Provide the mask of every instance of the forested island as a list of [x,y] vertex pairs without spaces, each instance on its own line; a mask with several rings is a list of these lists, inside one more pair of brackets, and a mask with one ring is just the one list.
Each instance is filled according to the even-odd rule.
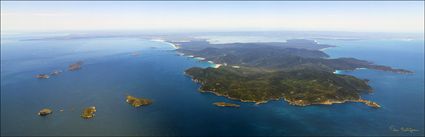
[[248,102],[264,103],[270,100],[279,100],[283,99],[293,105],[304,106],[315,104],[329,104],[351,102],[360,102],[365,104],[374,108],[380,108],[379,104],[374,102],[362,99],[360,95],[363,92],[367,93],[372,92],[372,88],[368,85],[367,80],[359,79],[350,75],[333,74],[337,70],[354,70],[360,68],[365,68],[400,73],[412,73],[411,71],[400,69],[395,69],[387,66],[379,65],[366,61],[353,58],[344,58],[328,59],[329,55],[320,50],[334,46],[319,44],[314,41],[301,39],[294,39],[286,42],[258,43],[242,43],[212,44],[204,40],[199,40],[184,42],[173,42],[173,44],[178,44],[180,48],[176,51],[184,54],[202,58],[206,61],[210,61],[221,65],[221,67],[215,68],[204,68],[194,67],[185,71],[194,81],[201,84],[200,90],[213,93],[220,96],[225,96],[232,99]]
[[143,98],[139,98],[132,96],[127,96],[126,98],[126,102],[135,107],[138,107],[152,104],[152,101],[149,99]]
[[96,110],[95,106],[91,106],[93,107],[89,107],[85,108],[81,114],[81,117],[85,119],[89,119],[94,117],[95,115]]

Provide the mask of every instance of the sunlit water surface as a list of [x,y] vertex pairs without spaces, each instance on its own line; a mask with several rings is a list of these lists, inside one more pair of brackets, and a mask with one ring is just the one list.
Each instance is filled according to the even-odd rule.
[[[378,102],[383,108],[374,109],[360,103],[351,103],[332,105],[319,105],[304,107],[292,106],[283,101],[272,101],[266,104],[241,103],[207,93],[198,92],[199,85],[193,82],[182,72],[191,67],[210,67],[208,63],[177,55],[172,46],[166,43],[136,38],[100,38],[84,39],[27,41],[33,36],[2,36],[1,51],[1,135],[424,135],[424,62],[423,41],[375,40],[342,41],[334,40],[321,40],[320,43],[331,44],[338,46],[324,51],[333,57],[354,57],[371,61],[376,63],[414,71],[414,74],[400,74],[371,70],[343,71],[342,73],[368,79],[375,92],[362,97]],[[149,98],[155,101],[152,105],[135,109],[125,102],[126,95]],[[81,119],[80,114],[83,108],[96,105],[96,116],[92,119]],[[46,79],[37,79],[33,76],[40,73],[49,73],[56,69],[64,70],[62,74]],[[240,108],[224,108],[213,106],[212,102],[225,101],[241,104]],[[79,60],[85,61],[81,70],[71,72],[66,70],[68,65]],[[42,108],[53,108],[53,114],[42,118],[36,114]],[[389,128],[411,127],[420,130],[412,133],[393,131]],[[132,53],[141,54],[133,57]]]

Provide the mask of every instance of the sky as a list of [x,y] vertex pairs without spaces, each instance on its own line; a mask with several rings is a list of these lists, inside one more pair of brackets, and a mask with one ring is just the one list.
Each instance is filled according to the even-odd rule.
[[381,2],[365,1],[344,1],[340,2],[334,1],[270,1],[266,2],[254,1],[212,1],[208,2],[182,1],[164,1],[160,2],[148,1],[128,1],[124,2],[112,1],[35,1],[31,2],[7,1],[1,1],[1,32],[22,31],[26,32],[37,31],[68,31],[91,30],[173,30],[180,31],[203,30],[207,31],[264,30],[338,31],[365,32],[405,32],[424,33],[424,1],[411,1],[407,2],[397,1],[385,1]]

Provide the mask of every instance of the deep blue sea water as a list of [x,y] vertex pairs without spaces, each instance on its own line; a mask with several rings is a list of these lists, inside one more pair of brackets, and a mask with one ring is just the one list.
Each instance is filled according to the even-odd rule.
[[[212,65],[205,62],[200,62],[184,56],[178,56],[170,45],[166,43],[136,38],[106,38],[24,41],[35,36],[2,36],[1,47],[1,135],[424,135],[424,41],[376,40],[343,41],[333,40],[322,40],[318,42],[339,46],[325,51],[333,57],[354,57],[393,67],[412,70],[416,73],[407,75],[371,70],[356,70],[342,73],[370,79],[370,84],[374,89],[374,93],[362,95],[363,97],[377,102],[384,107],[380,109],[374,109],[360,103],[351,103],[331,105],[319,105],[304,107],[292,106],[283,101],[272,101],[266,104],[259,105],[234,101],[208,93],[197,92],[198,85],[183,73],[185,69],[196,66],[207,67]],[[154,101],[152,105],[135,109],[125,102],[126,95],[150,98]],[[83,108],[96,105],[96,117],[92,119],[83,119],[79,116]],[[49,79],[35,79],[33,76],[39,73],[48,73],[57,69],[65,70],[58,76],[53,76]],[[240,109],[215,107],[212,102],[225,101],[241,104]],[[74,72],[66,71],[68,65],[79,60],[84,61],[82,69]],[[410,127],[420,130],[412,133],[391,131],[390,127]],[[46,117],[36,115],[39,110],[46,107],[54,110],[53,114]],[[141,56],[132,56],[132,52],[139,52]]]

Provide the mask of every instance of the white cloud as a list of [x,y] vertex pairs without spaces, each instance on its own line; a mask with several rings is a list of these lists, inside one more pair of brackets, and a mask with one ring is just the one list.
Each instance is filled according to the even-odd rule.
[[[228,9],[216,7],[206,9],[200,8],[190,9],[189,7],[183,8],[170,6],[166,9],[161,7],[168,5],[164,3],[156,7],[129,8],[116,6],[104,7],[95,5],[84,8],[63,6],[58,8],[54,5],[44,5],[44,8],[38,7],[31,9],[15,9],[2,5],[1,19],[1,24],[2,30],[24,30],[28,31],[35,30],[91,30],[130,29],[134,30],[143,29],[235,29],[245,28],[276,29],[324,30],[339,31],[403,31],[420,32],[424,30],[424,17],[423,8],[415,8],[408,11],[402,8],[389,10],[378,6],[372,8],[373,12],[370,12],[365,9],[356,9],[344,10],[341,8],[331,10],[318,7],[302,8],[304,7],[293,7],[269,9],[268,7],[252,8],[256,6],[252,4],[250,9],[242,5],[238,5],[240,9],[228,7]],[[9,10],[2,10],[5,6]],[[279,7],[285,5],[274,5]]]

